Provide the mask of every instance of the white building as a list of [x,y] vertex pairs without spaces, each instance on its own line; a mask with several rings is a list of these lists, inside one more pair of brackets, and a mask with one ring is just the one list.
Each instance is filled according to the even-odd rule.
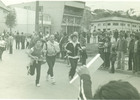
[[[49,0],[51,1],[39,1],[40,14],[38,15],[40,15],[40,19],[42,19],[41,17],[41,13],[42,13],[43,19],[43,28],[41,24],[39,24],[41,30],[41,26],[43,29],[42,29],[44,33],[48,32],[48,30],[52,31],[48,33],[63,32],[65,32],[69,34],[70,34],[76,31],[79,32],[81,28],[81,21],[82,19],[85,6],[85,2],[79,1],[53,1]],[[36,3],[38,2],[32,1],[34,2],[29,2],[17,4],[11,5],[11,7],[16,7],[20,8],[27,9],[27,8],[31,10],[36,11]],[[46,17],[45,19],[45,15],[49,15],[51,19],[51,27],[46,24],[48,24],[50,23],[44,22],[44,20],[48,18]]]
[[140,32],[140,21],[126,18],[118,17],[108,17],[106,18],[102,18],[97,20],[93,20],[91,24],[91,32],[96,31],[107,31],[112,32],[117,29],[118,31],[122,31],[120,30],[127,32],[137,31]]
[[21,33],[21,32],[28,33],[33,33],[35,30],[35,11],[28,10],[20,8],[15,8],[16,16],[16,27],[14,27],[13,31],[17,31]]
[[9,13],[9,11],[5,5],[3,4],[1,0],[0,1],[0,33],[1,33],[5,30],[6,32],[7,28],[7,27],[5,23],[7,14]]
[[[13,33],[15,31],[21,33],[22,32],[26,34],[33,34],[31,33],[35,32],[35,11],[21,8],[15,7],[14,10],[15,8],[16,16],[16,27],[13,28]],[[47,19],[44,19],[43,24],[46,25],[51,25],[51,21],[50,18],[47,17],[47,14],[45,18]],[[42,22],[42,20],[39,20],[40,25]]]

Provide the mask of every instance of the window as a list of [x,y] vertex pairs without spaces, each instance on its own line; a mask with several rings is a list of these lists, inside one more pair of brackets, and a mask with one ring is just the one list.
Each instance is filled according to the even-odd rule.
[[122,26],[125,26],[125,24],[123,23],[119,24]]
[[98,24],[99,27],[101,24]]
[[136,25],[132,25],[132,27],[136,27]]
[[103,26],[106,26],[106,23],[103,23]]
[[69,6],[65,6],[64,9],[64,14],[68,14],[73,15],[82,16],[83,14],[83,9],[78,8]]
[[26,9],[30,10],[32,8],[29,6],[24,6],[24,9]]
[[107,30],[111,30],[109,29],[111,28],[107,29]]
[[120,24],[117,23],[113,23],[114,26],[118,26]]
[[100,29],[97,30],[100,31]]
[[109,26],[112,24],[110,23],[106,24]]
[[39,6],[39,12],[43,12],[43,6]]
[[130,24],[127,24],[128,27],[130,27]]

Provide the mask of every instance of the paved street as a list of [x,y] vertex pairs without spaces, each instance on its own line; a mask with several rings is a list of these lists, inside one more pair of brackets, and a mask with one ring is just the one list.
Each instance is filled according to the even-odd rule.
[[[28,76],[26,67],[29,62],[29,58],[27,56],[25,52],[25,50],[14,50],[14,54],[10,55],[9,53],[8,55],[8,51],[5,51],[3,56],[3,60],[4,61],[0,62],[0,71],[1,69],[0,78],[0,99],[22,99],[20,98],[25,99],[76,99],[78,94],[79,89],[78,87],[78,83],[76,84],[69,84],[68,78],[68,74],[69,68],[66,64],[58,62],[55,65],[54,72],[56,81],[56,85],[51,85],[51,83],[46,81],[45,78],[48,67],[47,64],[42,65],[41,74],[41,79],[40,81],[41,87],[36,87],[35,84],[35,76]],[[92,85],[93,89],[93,93],[94,93],[98,86],[99,86],[111,80],[117,80],[119,79],[126,80],[132,83],[139,91],[140,93],[140,87],[139,85],[140,81],[140,77],[131,76],[131,75],[117,73],[113,74],[111,74],[106,71],[98,70],[97,72],[91,75],[92,77],[93,84]]]

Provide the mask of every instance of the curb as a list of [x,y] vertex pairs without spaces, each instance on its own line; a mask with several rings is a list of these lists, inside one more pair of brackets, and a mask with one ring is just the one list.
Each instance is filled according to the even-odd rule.
[[[114,74],[117,73],[128,75],[131,75],[136,77],[140,77],[140,72],[139,74],[135,74],[131,71],[122,70],[120,69],[116,69]],[[98,70],[107,71],[109,72],[109,69],[98,68],[100,69]]]
[[[140,72],[139,74],[135,74],[131,71],[123,70],[119,69],[115,69],[115,73],[126,74],[127,75],[131,75],[136,77],[140,77]],[[64,60],[60,59],[56,59],[56,62],[63,63],[63,64],[67,64],[68,63]],[[109,73],[109,69],[100,68],[97,70],[108,71]],[[78,63],[78,66],[82,65],[80,64],[82,63]]]

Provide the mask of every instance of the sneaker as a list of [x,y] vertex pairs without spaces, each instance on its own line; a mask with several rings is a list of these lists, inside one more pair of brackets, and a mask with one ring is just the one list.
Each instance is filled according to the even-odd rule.
[[38,87],[40,87],[40,84],[35,85]]
[[53,85],[57,84],[56,83],[53,77],[51,77],[51,82],[52,80],[51,84]]
[[46,79],[46,81],[49,81],[50,77],[51,76],[47,74]]
[[57,83],[55,82],[50,83],[53,85],[54,85]]

